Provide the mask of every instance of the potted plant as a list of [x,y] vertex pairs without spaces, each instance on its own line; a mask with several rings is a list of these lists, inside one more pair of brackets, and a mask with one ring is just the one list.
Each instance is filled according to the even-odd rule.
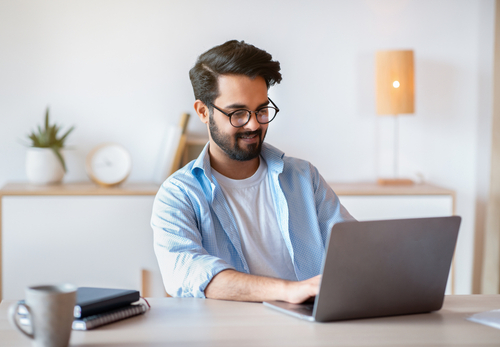
[[50,126],[49,119],[49,108],[47,107],[45,115],[45,127],[42,129],[39,125],[37,130],[31,132],[28,136],[32,143],[27,152],[26,163],[26,171],[29,183],[38,184],[49,184],[60,183],[67,170],[63,152],[61,151],[64,147],[64,143],[67,137],[75,127],[71,127],[63,136],[58,137],[58,133],[61,128],[55,124]]

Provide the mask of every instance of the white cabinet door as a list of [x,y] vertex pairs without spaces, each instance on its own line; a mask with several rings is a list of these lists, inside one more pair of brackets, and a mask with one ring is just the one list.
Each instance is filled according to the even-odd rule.
[[151,271],[150,280],[156,284],[151,287],[151,296],[165,296],[153,248],[153,237],[150,220],[154,196],[4,196],[2,200],[2,215],[3,299],[19,299],[24,297],[24,288],[29,285],[69,282],[79,286],[87,286],[141,289],[141,269]]
[[370,220],[391,219],[429,217],[447,216],[453,214],[453,199],[451,195],[395,195],[379,196],[339,195],[339,199],[353,217],[360,221]]

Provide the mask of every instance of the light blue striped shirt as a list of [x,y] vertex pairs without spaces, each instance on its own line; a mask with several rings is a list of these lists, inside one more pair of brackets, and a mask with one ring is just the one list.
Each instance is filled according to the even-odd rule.
[[[173,174],[163,183],[155,198],[151,223],[154,234],[154,248],[166,291],[172,296],[205,298],[204,290],[213,277],[221,271],[227,269],[233,269],[245,273],[250,273],[243,253],[236,223],[221,188],[212,173],[207,144],[198,158]],[[316,168],[306,161],[286,156],[278,149],[264,142],[261,154],[268,166],[268,174],[279,227],[293,263],[295,273],[298,280],[304,280],[320,274],[328,234],[335,223],[353,219],[340,202],[337,196],[321,176]]]

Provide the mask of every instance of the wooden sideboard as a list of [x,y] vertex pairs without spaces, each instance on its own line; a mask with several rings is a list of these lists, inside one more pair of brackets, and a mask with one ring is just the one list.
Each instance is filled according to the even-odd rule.
[[[24,296],[24,287],[31,284],[70,282],[80,286],[122,287],[141,290],[143,284],[143,274],[150,272],[155,273],[159,272],[153,249],[153,238],[150,224],[151,210],[154,198],[159,186],[148,183],[128,183],[112,188],[101,187],[89,182],[39,186],[24,183],[7,183],[0,191],[0,218],[1,274],[0,297],[6,299],[16,299]],[[163,296],[161,283],[149,286],[158,289],[151,296]],[[148,276],[149,281],[155,281],[154,277]]]
[[[165,295],[153,248],[153,235],[150,225],[151,207],[159,185],[149,183],[129,183],[113,188],[103,188],[89,182],[44,186],[36,186],[24,183],[9,183],[0,190],[0,270],[0,299],[18,299],[24,297],[24,287],[31,284],[71,282],[79,286],[121,287],[141,290],[144,296],[161,297]],[[392,187],[378,186],[374,183],[331,183],[332,187],[351,214],[359,220],[420,217],[454,214],[454,191],[430,185],[417,185],[409,187]]]

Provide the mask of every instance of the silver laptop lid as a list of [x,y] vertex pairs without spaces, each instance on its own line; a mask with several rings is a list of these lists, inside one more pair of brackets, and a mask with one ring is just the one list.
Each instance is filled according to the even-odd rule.
[[445,217],[338,223],[333,227],[328,241],[327,250],[323,265],[323,275],[319,294],[315,301],[313,316],[316,321],[329,321],[428,312],[438,310],[442,307],[447,280],[458,234],[461,218],[457,216]]

